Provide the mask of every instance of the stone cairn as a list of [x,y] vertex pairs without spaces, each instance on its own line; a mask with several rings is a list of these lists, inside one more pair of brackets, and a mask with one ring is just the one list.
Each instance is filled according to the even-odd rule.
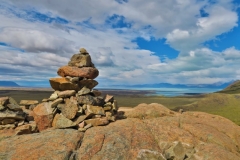
[[85,131],[89,128],[95,126],[107,125],[109,123],[115,121],[118,108],[117,103],[113,96],[107,95],[103,98],[100,91],[92,89],[99,83],[94,79],[98,76],[99,72],[95,67],[88,52],[82,47],[79,54],[74,54],[68,64],[68,65],[60,67],[57,72],[61,77],[57,78],[53,78],[49,79],[51,87],[55,90],[48,99],[43,99],[41,104],[35,100],[21,100],[19,104],[11,97],[0,97],[0,130],[7,129],[15,129],[16,134],[29,134],[44,130],[51,127],[58,128],[74,128],[80,131]]
[[91,57],[87,51],[83,48],[81,48],[79,53],[72,56],[70,61],[69,61],[68,65],[60,67],[57,72],[60,77],[58,78],[53,78],[49,79],[51,87],[56,91],[47,99],[43,99],[43,103],[38,104],[33,110],[33,115],[37,125],[39,131],[52,127],[57,128],[75,128],[81,131],[85,131],[89,128],[95,126],[107,125],[109,123],[116,120],[114,119],[118,109],[117,102],[112,95],[107,95],[103,98],[100,91],[92,89],[99,83],[95,79],[99,75],[99,71],[95,67],[91,60]]

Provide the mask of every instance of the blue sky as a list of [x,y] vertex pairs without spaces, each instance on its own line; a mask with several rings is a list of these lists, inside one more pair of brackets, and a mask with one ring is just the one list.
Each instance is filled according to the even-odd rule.
[[240,39],[239,14],[240,16],[240,0],[147,0],[107,0],[101,1],[87,0],[73,0],[69,1],[63,0],[54,1],[42,0],[1,0],[0,7],[0,80],[10,80],[25,86],[49,86],[48,79],[52,77],[57,77],[57,68],[67,64],[71,56],[76,53],[82,47],[86,48],[90,54],[95,65],[101,73],[97,79],[100,87],[116,85],[165,83],[180,84],[203,84],[222,83],[240,79]]

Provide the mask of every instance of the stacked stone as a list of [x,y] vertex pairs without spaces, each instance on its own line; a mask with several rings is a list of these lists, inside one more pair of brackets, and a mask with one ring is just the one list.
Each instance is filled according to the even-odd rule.
[[[15,129],[16,127],[16,134],[24,134],[37,132],[37,128],[35,123],[33,120],[33,116],[31,115],[31,111],[23,107],[26,107],[24,106],[19,106],[18,104],[13,98],[9,97],[0,97],[0,130],[7,129]],[[30,101],[26,100],[22,102],[26,102],[29,107],[30,104],[31,106],[31,103],[27,103],[28,102]]]
[[81,48],[79,53],[72,56],[67,66],[63,66],[59,68],[57,72],[60,77],[58,78],[50,78],[50,85],[55,91],[48,99],[44,99],[42,103],[35,107],[33,111],[34,113],[34,119],[36,122],[40,131],[50,127],[59,128],[75,128],[81,131],[84,131],[89,128],[93,126],[106,125],[110,122],[115,120],[115,115],[118,109],[117,102],[112,95],[107,95],[103,98],[98,90],[93,90],[93,88],[99,83],[94,79],[98,76],[99,72],[95,67],[91,60],[91,57],[87,51],[83,48]]

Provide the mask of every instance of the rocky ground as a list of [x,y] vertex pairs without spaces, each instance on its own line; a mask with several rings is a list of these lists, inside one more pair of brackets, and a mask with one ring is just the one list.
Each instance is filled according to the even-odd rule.
[[127,159],[157,159],[161,160],[168,159],[178,159],[195,160],[199,159],[212,160],[236,160],[240,159],[240,127],[227,119],[222,117],[201,112],[184,112],[182,113],[174,112],[159,104],[141,104],[133,109],[124,108],[119,110],[117,121],[106,126],[100,126],[89,128],[86,132],[82,132],[72,129],[54,129],[50,128],[39,133],[24,135],[15,135],[16,131],[11,129],[0,131],[0,159],[15,159],[19,160],[28,159],[80,159],[84,160],[91,159]]

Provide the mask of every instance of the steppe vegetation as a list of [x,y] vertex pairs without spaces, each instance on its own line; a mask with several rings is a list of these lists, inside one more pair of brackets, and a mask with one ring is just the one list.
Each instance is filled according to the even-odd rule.
[[[204,95],[184,96],[173,97],[155,96],[145,96],[149,93],[147,91],[139,92],[123,90],[103,90],[103,96],[107,93],[115,96],[115,98],[118,102],[119,107],[134,107],[141,103],[148,103],[146,104],[155,103],[159,103],[174,111],[179,111],[177,110],[182,109],[185,111],[198,111],[205,112],[222,116],[227,118],[239,125],[240,125],[240,94],[213,93]],[[9,96],[13,98],[18,102],[21,100],[37,100],[41,103],[41,100],[50,96],[53,91],[41,91],[11,90],[0,90],[0,96]]]

